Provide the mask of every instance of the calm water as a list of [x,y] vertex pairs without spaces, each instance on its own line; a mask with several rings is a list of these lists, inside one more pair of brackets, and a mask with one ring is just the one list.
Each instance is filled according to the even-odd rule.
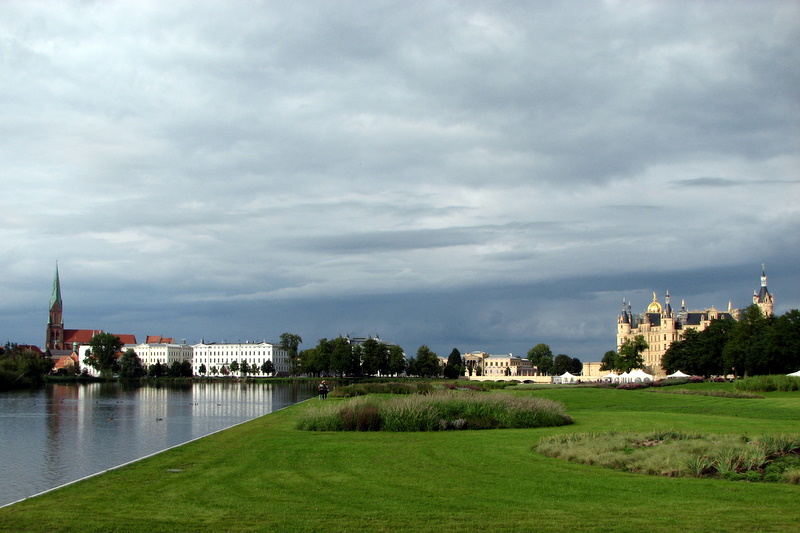
[[260,416],[304,400],[316,394],[310,385],[292,384],[274,384],[204,383],[179,386],[125,386],[115,383],[95,383],[80,385],[50,385],[35,391],[0,392],[0,506],[4,505]]

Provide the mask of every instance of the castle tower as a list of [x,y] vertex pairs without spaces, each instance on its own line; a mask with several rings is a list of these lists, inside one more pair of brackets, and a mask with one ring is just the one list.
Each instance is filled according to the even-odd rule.
[[618,319],[618,339],[625,336],[630,335],[631,325],[632,327],[630,314],[627,309],[627,305],[625,299],[623,299],[622,304],[622,311]]
[[46,349],[63,349],[64,328],[63,321],[63,313],[58,265],[56,263],[56,268],[53,282],[52,295],[51,295],[45,345]]
[[762,264],[761,286],[758,292],[754,291],[753,300],[753,304],[757,304],[765,317],[773,316],[774,304],[774,299],[767,288],[767,278],[764,265]]

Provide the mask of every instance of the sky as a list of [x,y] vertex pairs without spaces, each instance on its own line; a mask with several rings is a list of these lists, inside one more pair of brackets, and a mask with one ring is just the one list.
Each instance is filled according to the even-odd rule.
[[523,355],[539,342],[582,361],[597,361],[615,346],[616,320],[625,298],[637,313],[669,290],[674,308],[684,299],[689,310],[751,305],[764,263],[777,315],[800,305],[800,1],[591,1],[201,1],[6,1],[0,3],[0,340],[43,346],[54,271],[60,272],[65,327],[172,337],[190,342],[278,341],[283,331],[300,335],[309,349],[321,338],[374,335],[402,346],[410,357],[424,344],[443,357],[453,350]]

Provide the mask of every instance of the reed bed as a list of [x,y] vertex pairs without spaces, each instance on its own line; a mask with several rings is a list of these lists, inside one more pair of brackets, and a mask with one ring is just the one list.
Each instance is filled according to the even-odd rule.
[[796,391],[800,391],[800,377],[781,375],[764,375],[748,377],[738,380],[734,384],[734,389],[742,391],[770,392],[775,391],[783,392]]
[[406,395],[398,397],[362,396],[351,399],[343,403],[331,403],[310,409],[300,416],[296,425],[298,429],[317,431],[427,431],[545,427],[560,426],[572,423],[572,419],[565,412],[562,404],[545,398],[519,397],[500,394],[445,390],[423,395]]
[[368,382],[337,387],[328,395],[334,398],[348,398],[373,394],[425,394],[433,391],[433,386],[426,382],[407,383],[393,382],[384,383],[382,382]]
[[552,436],[541,440],[534,448],[538,453],[565,460],[642,474],[684,477],[718,477],[734,480],[759,481],[782,481],[794,484],[800,483],[800,434],[765,435],[753,440],[746,436],[728,435],[708,435],[670,431],[662,431],[648,434],[625,432],[594,433]]

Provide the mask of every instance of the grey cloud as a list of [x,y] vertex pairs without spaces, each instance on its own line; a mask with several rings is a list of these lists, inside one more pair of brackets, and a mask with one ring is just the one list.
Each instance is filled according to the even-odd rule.
[[[198,4],[123,1],[111,3],[0,3],[0,85],[3,180],[0,233],[7,258],[0,262],[0,332],[33,331],[24,341],[36,342],[42,325],[28,323],[46,294],[56,258],[80,303],[81,326],[120,313],[111,330],[131,321],[150,327],[174,321],[173,336],[199,336],[190,316],[206,328],[243,336],[267,322],[328,337],[340,328],[393,330],[405,342],[454,343],[460,336],[503,351],[503,337],[523,345],[522,330],[568,341],[552,324],[576,319],[577,344],[601,346],[612,297],[594,296],[593,280],[608,293],[674,279],[707,277],[709,286],[687,288],[714,295],[730,280],[703,275],[721,266],[766,262],[785,278],[796,281],[791,250],[796,248],[799,117],[796,95],[799,34],[797,3],[589,2],[423,2],[399,6],[390,2],[205,2]],[[598,317],[574,319],[583,301]],[[429,306],[432,314],[413,320],[417,306]],[[564,302],[547,306],[559,286]]]

